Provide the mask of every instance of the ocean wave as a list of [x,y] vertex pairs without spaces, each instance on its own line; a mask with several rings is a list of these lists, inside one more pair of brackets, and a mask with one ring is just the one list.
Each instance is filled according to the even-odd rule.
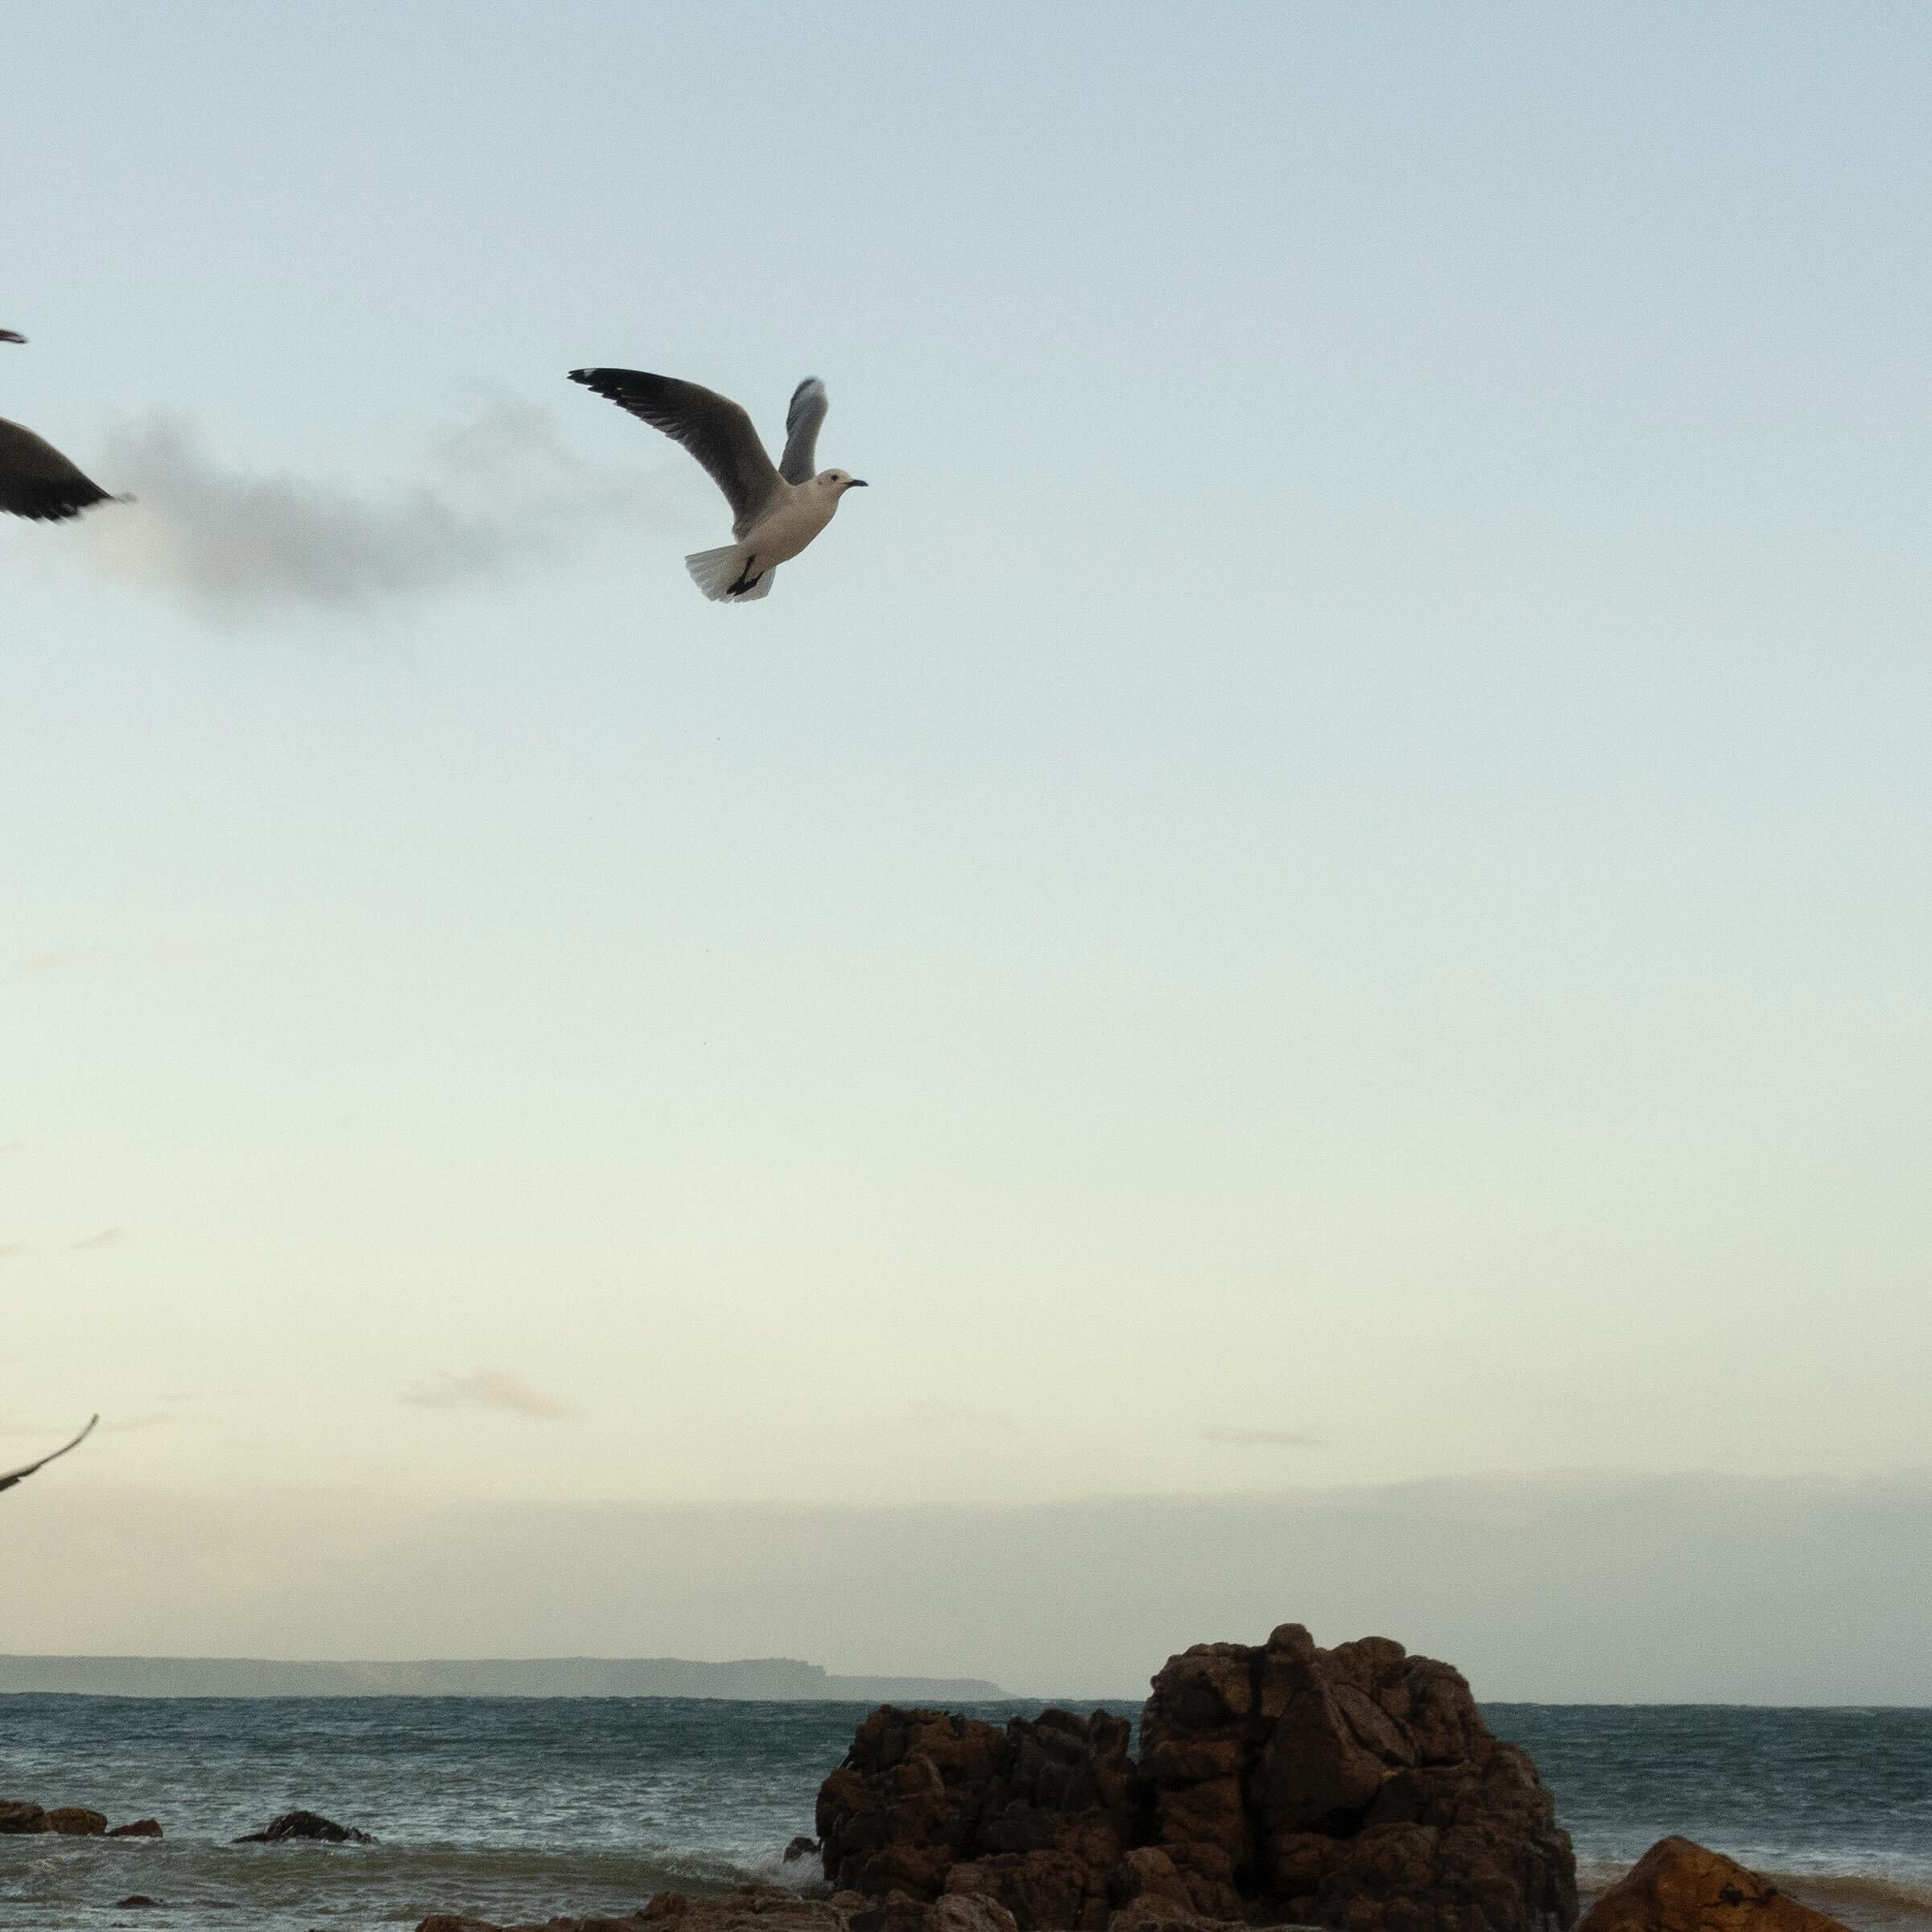
[[243,1911],[262,1932],[299,1932],[323,1919],[361,1923],[412,1922],[431,1911],[461,1911],[501,1922],[541,1919],[556,1911],[630,1913],[659,1890],[715,1893],[753,1878],[799,1889],[819,1878],[815,1860],[784,1864],[781,1850],[725,1855],[712,1847],[600,1848],[438,1843],[237,1847],[186,1836],[144,1842],[73,1838],[43,1848],[41,1841],[0,1840],[0,1929],[52,1932],[93,1926],[114,1899],[134,1889],[168,1901],[148,1915],[158,1932],[196,1932],[217,1913]]

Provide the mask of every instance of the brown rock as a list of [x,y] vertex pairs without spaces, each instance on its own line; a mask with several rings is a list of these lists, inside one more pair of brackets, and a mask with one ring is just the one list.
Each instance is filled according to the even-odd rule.
[[1839,1922],[1802,1905],[1736,1861],[1681,1837],[1671,1836],[1654,1844],[1628,1873],[1600,1897],[1581,1922],[1577,1932],[1846,1932]]
[[890,1901],[850,1932],[916,1932],[910,1907],[943,1896],[991,1901],[1010,1912],[1020,1932],[1097,1932],[1195,1920],[1319,1923],[1356,1932],[1566,1932],[1577,1918],[1573,1855],[1529,1758],[1489,1733],[1459,1673],[1377,1637],[1321,1650],[1302,1626],[1283,1624],[1262,1645],[1199,1645],[1173,1658],[1156,1677],[1143,1715],[1139,1766],[1127,1759],[1128,1727],[1103,1712],[1085,1719],[1059,1711],[999,1728],[964,1718],[882,1707],[862,1724],[844,1762],[821,1789],[817,1819],[829,1881]]
[[46,1813],[47,1828],[59,1835],[73,1836],[104,1836],[107,1830],[107,1819],[104,1814],[96,1810],[80,1806],[61,1806],[51,1809]]
[[[1246,1921],[1205,1918],[1166,1899],[1150,1896],[1136,1900],[1117,1911],[1108,1922],[1106,1932],[1251,1932]],[[1301,1929],[1301,1932],[1313,1932],[1313,1929]]]
[[[1085,1718],[1059,1710],[999,1727],[976,1719],[885,1706],[861,1723],[845,1761],[820,1789],[816,1817],[826,1879],[835,1886],[881,1897],[899,1891],[916,1905],[952,1894],[993,1901],[1025,1928],[1100,1926],[1107,1908],[1107,1875],[1135,1839],[1139,1801],[1126,1721],[1100,1711]],[[904,1932],[902,1926],[856,1922],[852,1932]]]
[[1023,1853],[1008,1852],[954,1866],[947,1879],[950,1889],[998,1903],[1022,1927],[1076,1929],[1104,1925],[1106,1879],[1069,1853],[1039,1849]]
[[111,1837],[130,1838],[160,1838],[164,1835],[163,1827],[157,1820],[149,1818],[138,1820],[109,1830],[106,1835]]
[[0,1800],[0,1835],[28,1835],[45,1832],[52,1829],[47,1820],[47,1814],[42,1807],[32,1803]]
[[753,1885],[712,1898],[693,1899],[675,1893],[660,1893],[637,1912],[624,1916],[555,1916],[539,1925],[501,1927],[456,1915],[433,1915],[419,1922],[416,1932],[635,1932],[671,1921],[683,1932],[848,1932],[847,1918],[824,1901],[807,1901],[777,1888]]
[[991,1898],[961,1893],[949,1893],[928,1908],[925,1916],[925,1932],[1018,1932],[1013,1914]]

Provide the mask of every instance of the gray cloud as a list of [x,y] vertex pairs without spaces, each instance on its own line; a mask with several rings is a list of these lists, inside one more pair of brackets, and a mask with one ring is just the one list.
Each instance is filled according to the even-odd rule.
[[519,1377],[505,1369],[479,1368],[467,1374],[445,1373],[404,1393],[400,1400],[412,1406],[436,1409],[491,1409],[539,1420],[563,1419],[578,1412],[539,1391]]
[[288,611],[363,612],[420,598],[491,577],[558,543],[584,522],[638,507],[640,485],[585,466],[564,448],[542,411],[500,403],[485,410],[428,452],[418,479],[398,487],[360,489],[281,471],[254,469],[215,453],[188,419],[157,414],[111,434],[100,468],[138,499],[133,505],[89,519],[82,531],[87,561],[105,576],[176,592],[204,616],[233,621]]
[[1252,1428],[1216,1426],[1199,1430],[1199,1439],[1210,1443],[1238,1447],[1269,1447],[1314,1448],[1320,1446],[1319,1438],[1307,1432],[1281,1429]]

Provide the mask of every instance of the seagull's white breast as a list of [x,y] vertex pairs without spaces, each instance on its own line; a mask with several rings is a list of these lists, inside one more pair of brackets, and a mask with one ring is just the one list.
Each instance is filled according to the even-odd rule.
[[838,505],[838,491],[819,489],[814,481],[801,485],[782,484],[782,493],[756,523],[745,531],[740,542],[747,551],[754,553],[761,565],[774,565],[798,555],[828,524]]

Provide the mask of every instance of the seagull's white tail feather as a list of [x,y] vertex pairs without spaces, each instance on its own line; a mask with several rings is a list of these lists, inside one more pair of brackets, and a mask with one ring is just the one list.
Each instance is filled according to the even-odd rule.
[[750,588],[734,593],[731,587],[741,579],[746,559],[743,547],[735,544],[687,555],[685,561],[689,575],[709,600],[737,602],[757,600],[768,595],[776,567],[768,568]]
[[723,601],[729,596],[729,587],[738,576],[742,560],[740,547],[735,544],[687,555],[685,561],[689,575],[707,597],[713,601]]

